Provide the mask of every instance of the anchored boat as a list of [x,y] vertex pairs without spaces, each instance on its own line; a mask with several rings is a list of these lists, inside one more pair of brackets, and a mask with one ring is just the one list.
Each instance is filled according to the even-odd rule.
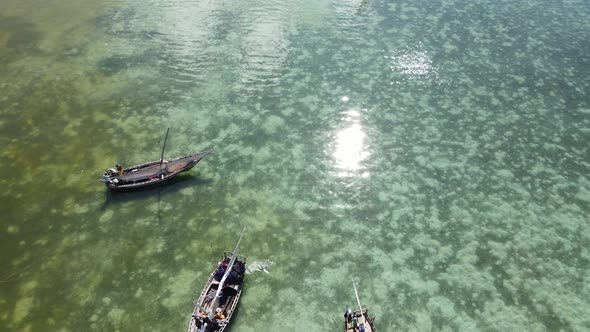
[[376,332],[374,324],[374,318],[369,317],[367,308],[362,308],[356,287],[353,281],[353,285],[358,306],[358,310],[353,311],[349,308],[347,308],[344,314],[344,332]]
[[223,332],[228,325],[236,309],[242,290],[243,280],[246,269],[246,257],[238,254],[238,248],[245,231],[245,226],[233,252],[224,252],[223,258],[219,263],[216,269],[210,276],[199,298],[193,302],[194,308],[188,327],[188,332]]
[[169,131],[168,127],[160,160],[124,168],[118,164],[115,169],[111,168],[105,172],[101,180],[110,189],[115,190],[132,189],[156,184],[168,180],[182,172],[190,170],[202,159],[214,151],[210,150],[190,155],[169,160],[164,160],[164,151]]

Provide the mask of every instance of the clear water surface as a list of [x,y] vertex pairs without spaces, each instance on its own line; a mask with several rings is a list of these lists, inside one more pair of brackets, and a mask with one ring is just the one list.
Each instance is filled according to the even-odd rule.
[[[249,226],[241,249],[253,266],[265,262],[272,265],[248,275],[244,294],[229,332],[340,331],[344,306],[355,304],[351,280],[356,280],[363,305],[368,307],[380,331],[590,331],[590,35],[590,7],[587,1],[331,0],[265,0],[29,1],[5,0],[0,3],[0,187],[0,331],[184,331],[196,297],[223,250],[232,248],[243,225]],[[166,156],[173,157],[212,148],[217,152],[167,186],[134,193],[111,194],[97,180],[104,169],[118,163],[130,165],[158,158],[166,127],[172,127]]]

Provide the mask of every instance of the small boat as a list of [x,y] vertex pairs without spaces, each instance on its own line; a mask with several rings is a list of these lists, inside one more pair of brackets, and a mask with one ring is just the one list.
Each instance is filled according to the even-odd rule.
[[164,143],[160,160],[124,168],[118,164],[115,169],[111,168],[105,172],[101,180],[109,188],[113,190],[120,190],[138,188],[156,184],[170,179],[182,172],[190,170],[202,159],[213,152],[213,150],[206,151],[186,156],[168,160],[164,160],[164,151],[169,129],[168,129]]
[[194,308],[188,327],[188,332],[223,332],[228,325],[236,309],[242,290],[243,281],[246,268],[246,257],[238,254],[238,248],[245,230],[245,226],[233,252],[224,252],[223,258],[219,263],[216,269],[210,276],[199,298],[193,302]]
[[349,308],[346,309],[344,315],[344,332],[376,332],[374,324],[374,318],[369,317],[367,308],[363,309],[360,302],[355,284],[353,281],[353,285],[355,292],[356,298],[359,309],[354,311]]

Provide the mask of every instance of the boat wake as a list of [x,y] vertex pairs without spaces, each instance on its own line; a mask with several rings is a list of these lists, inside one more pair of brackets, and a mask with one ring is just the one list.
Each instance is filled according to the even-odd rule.
[[269,273],[268,269],[274,264],[271,260],[267,259],[259,261],[256,261],[252,263],[248,263],[246,267],[246,273],[250,274],[261,271],[267,273]]

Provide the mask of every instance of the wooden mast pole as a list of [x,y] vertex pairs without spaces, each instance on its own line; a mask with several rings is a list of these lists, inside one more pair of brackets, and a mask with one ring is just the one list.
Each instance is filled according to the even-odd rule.
[[357,302],[357,303],[359,307],[359,309],[362,315],[362,308],[359,298],[358,293],[354,282],[353,280],[353,285],[354,289]]
[[358,294],[354,281],[352,281],[354,289],[357,302],[359,309],[358,324],[365,324],[365,318],[363,314],[363,311]]
[[162,171],[164,152],[166,145],[167,140],[170,128],[168,126],[167,130],[163,146],[161,154],[160,165],[160,174],[162,174]]
[[243,230],[233,252],[232,251],[232,256],[226,268],[226,270],[222,278],[219,283],[217,291],[210,309],[209,315],[208,315],[211,320],[216,309],[217,309],[223,286],[232,269],[234,263],[237,257],[238,249],[243,236],[247,226],[244,226]]

